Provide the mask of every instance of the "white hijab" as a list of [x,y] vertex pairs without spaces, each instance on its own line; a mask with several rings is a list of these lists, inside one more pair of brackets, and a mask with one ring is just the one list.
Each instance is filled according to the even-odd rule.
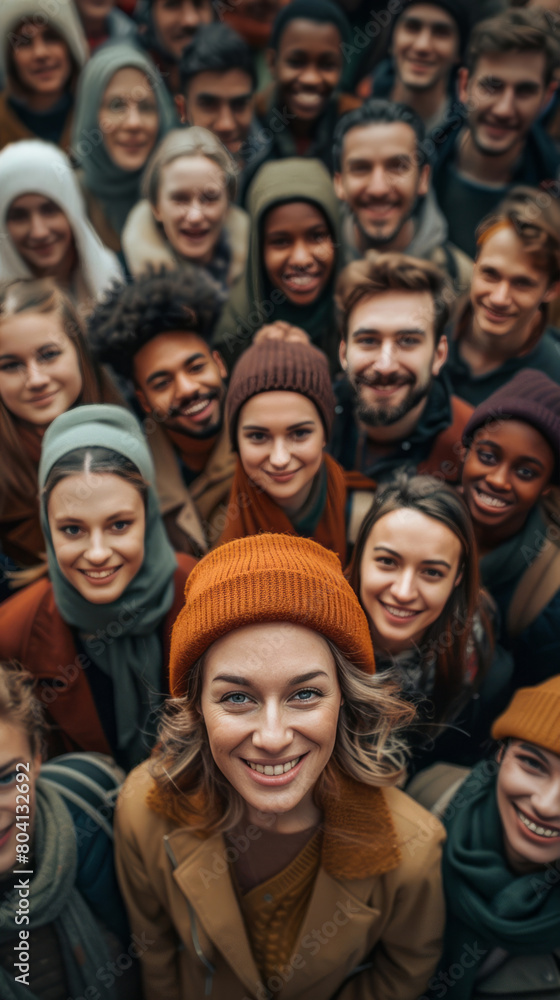
[[36,139],[18,141],[7,146],[0,153],[0,283],[33,277],[32,272],[13,244],[7,228],[6,219],[10,205],[18,197],[27,194],[37,194],[50,199],[62,209],[70,224],[74,237],[78,258],[79,277],[93,308],[96,302],[115,280],[123,282],[123,272],[115,254],[104,245],[88,220],[84,201],[76,176],[66,155],[56,145]]

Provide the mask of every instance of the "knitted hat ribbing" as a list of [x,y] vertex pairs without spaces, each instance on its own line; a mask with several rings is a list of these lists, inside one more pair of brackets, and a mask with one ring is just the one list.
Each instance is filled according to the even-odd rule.
[[291,623],[305,626],[331,640],[351,662],[371,675],[375,672],[375,662],[367,620],[356,596],[345,579],[337,556],[312,540],[290,535],[267,533],[234,540],[218,547],[203,558],[190,574],[185,587],[185,603],[173,627],[170,657],[170,689],[174,697],[184,694],[188,670],[218,638],[245,625],[270,622]]
[[543,373],[532,369],[525,369],[517,374],[476,408],[465,427],[463,434],[463,443],[467,448],[471,444],[475,431],[485,424],[509,418],[522,420],[534,426],[547,440],[553,449],[556,462],[556,467],[553,481],[558,482],[560,461],[560,386]]
[[560,755],[560,676],[555,676],[538,686],[518,689],[505,712],[496,719],[492,727],[492,737],[497,740],[511,738],[523,740],[537,745],[553,753]]
[[277,340],[268,340],[251,346],[242,354],[233,370],[230,381],[226,404],[232,447],[237,451],[237,424],[240,411],[245,402],[254,396],[267,391],[291,391],[299,393],[310,399],[316,406],[323,422],[328,440],[334,419],[335,398],[333,393],[327,360],[323,352],[310,344]]

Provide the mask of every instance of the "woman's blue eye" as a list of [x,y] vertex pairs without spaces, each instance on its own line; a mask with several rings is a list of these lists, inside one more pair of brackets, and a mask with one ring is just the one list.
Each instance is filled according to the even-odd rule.
[[15,769],[14,771],[8,773],[0,777],[0,785],[6,786],[16,781],[16,773]]
[[62,533],[66,534],[71,537],[77,537],[81,530],[78,525],[68,525],[61,528]]
[[295,698],[301,701],[308,701],[317,696],[321,696],[321,692],[317,690],[313,689],[305,689],[296,693]]
[[244,693],[240,692],[235,692],[228,695],[222,700],[238,705],[247,703],[248,698]]

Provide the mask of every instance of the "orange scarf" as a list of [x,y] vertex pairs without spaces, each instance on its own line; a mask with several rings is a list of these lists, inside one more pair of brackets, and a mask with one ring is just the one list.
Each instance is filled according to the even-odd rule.
[[[264,532],[298,534],[292,523],[280,506],[262,490],[257,487],[247,475],[238,459],[226,513],[227,521],[219,543]],[[324,460],[327,471],[327,497],[324,509],[312,539],[337,553],[344,568],[346,564],[347,547],[346,538],[346,506],[349,489],[375,489],[375,483],[360,474],[348,473],[329,455],[325,453]]]
[[178,451],[187,468],[195,472],[201,472],[205,467],[218,439],[218,433],[209,438],[196,438],[173,431],[166,428],[165,431],[174,446]]

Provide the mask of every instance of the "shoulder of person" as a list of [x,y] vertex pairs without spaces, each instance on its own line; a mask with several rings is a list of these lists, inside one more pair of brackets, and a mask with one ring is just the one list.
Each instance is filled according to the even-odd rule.
[[384,793],[390,811],[402,857],[402,864],[412,863],[413,867],[417,867],[418,859],[423,856],[428,856],[439,852],[446,835],[442,823],[406,792],[396,788],[385,788]]
[[337,114],[339,117],[350,111],[354,110],[362,105],[363,102],[361,98],[351,94],[343,93],[338,96],[337,109]]
[[[2,632],[2,648],[15,645],[22,637],[27,635],[32,623],[38,619],[47,621],[51,620],[53,614],[58,614],[56,607],[52,585],[48,577],[43,577],[15,593],[0,605],[0,628]],[[3,652],[2,656],[9,655]]]

